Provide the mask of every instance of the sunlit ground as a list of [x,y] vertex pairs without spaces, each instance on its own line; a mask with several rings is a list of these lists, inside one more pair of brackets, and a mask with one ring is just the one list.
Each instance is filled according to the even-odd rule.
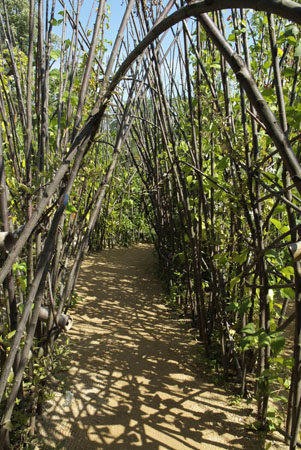
[[[145,244],[133,248],[104,251],[99,255],[86,258],[76,291],[84,298],[73,313],[75,325],[70,332],[71,352],[68,358],[69,372],[61,375],[62,385],[56,388],[54,399],[48,402],[44,419],[40,422],[39,431],[50,448],[83,449],[114,449],[127,450],[139,447],[144,450],[243,449],[259,449],[257,435],[246,431],[244,421],[250,410],[229,405],[224,388],[215,386],[207,382],[192,363],[198,345],[161,303],[163,290],[155,271],[153,249]],[[74,396],[70,406],[65,406],[65,390],[71,390]],[[272,449],[287,448],[279,442],[274,442]]]

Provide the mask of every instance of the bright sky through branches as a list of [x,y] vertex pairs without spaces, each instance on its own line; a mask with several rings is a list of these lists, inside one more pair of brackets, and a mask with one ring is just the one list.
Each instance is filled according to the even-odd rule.
[[[117,34],[120,24],[122,20],[125,9],[126,3],[124,0],[107,0],[108,9],[105,11],[110,12],[109,17],[109,21],[108,25],[109,27],[105,29],[105,38],[113,44]],[[81,10],[80,16],[83,26],[85,26],[90,17],[89,25],[89,29],[93,29],[94,24],[96,16],[96,9],[98,4],[98,0],[84,0]],[[94,10],[90,16],[92,6]]]

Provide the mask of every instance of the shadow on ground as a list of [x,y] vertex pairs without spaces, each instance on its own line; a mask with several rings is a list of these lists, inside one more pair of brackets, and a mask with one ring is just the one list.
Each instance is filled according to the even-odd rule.
[[[195,353],[195,343],[183,330],[162,303],[162,289],[155,272],[155,260],[152,247],[140,245],[129,249],[116,249],[103,252],[99,255],[88,257],[83,266],[76,290],[85,300],[76,307],[74,315],[74,326],[70,333],[71,352],[68,358],[69,370],[63,388],[57,388],[54,399],[48,402],[47,410],[39,425],[39,432],[48,448],[82,450],[89,449],[118,450],[129,450],[139,447],[144,450],[243,449],[260,449],[257,436],[247,432],[244,426],[244,418],[249,412],[228,405],[224,390],[209,383],[191,369],[192,358]],[[71,390],[74,396],[71,406],[65,406],[64,390]],[[274,448],[283,448],[275,444]]]

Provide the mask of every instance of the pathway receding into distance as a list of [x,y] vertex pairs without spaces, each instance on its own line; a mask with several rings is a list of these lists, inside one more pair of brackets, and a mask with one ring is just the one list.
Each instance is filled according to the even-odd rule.
[[[39,434],[44,437],[45,448],[81,450],[129,450],[139,448],[143,450],[248,449],[259,449],[257,435],[246,431],[244,425],[245,416],[251,412],[246,409],[241,411],[241,406],[230,406],[223,387],[211,384],[201,373],[200,363],[196,365],[195,357],[198,345],[170,311],[162,303],[163,289],[156,272],[156,260],[153,248],[147,245],[140,245],[127,249],[106,250],[97,255],[87,257],[82,268],[76,291],[83,299],[72,312],[74,324],[70,332],[70,352],[66,358],[69,371],[61,374],[61,384],[54,385],[54,398],[47,402],[44,414],[38,425]],[[71,390],[74,396],[70,406],[66,406],[65,390]],[[287,448],[274,441],[272,449]]]

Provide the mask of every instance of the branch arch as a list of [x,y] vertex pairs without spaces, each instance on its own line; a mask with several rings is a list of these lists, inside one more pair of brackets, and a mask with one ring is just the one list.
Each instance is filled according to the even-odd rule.
[[[192,16],[196,17],[206,13],[229,8],[247,8],[272,13],[301,24],[301,5],[290,0],[200,0],[183,7],[164,19],[159,21],[123,62],[113,77],[105,93],[96,103],[90,115],[73,140],[69,152],[56,173],[53,180],[45,191],[42,199],[26,225],[18,241],[6,260],[0,272],[0,284],[5,279],[11,269],[12,265],[20,253],[39,220],[50,199],[58,187],[64,176],[68,171],[75,157],[79,163],[91,145],[99,127],[105,111],[116,87],[133,63],[147,48],[161,34],[179,22]],[[272,134],[274,142],[301,194],[301,168],[292,150],[286,137],[278,124],[276,119],[262,98],[254,104],[256,110],[261,120],[269,124],[274,123],[276,128]],[[75,178],[73,172],[66,194],[68,196]],[[228,62],[233,64],[234,56],[225,55]],[[246,77],[243,85],[244,90],[248,84],[247,77]],[[256,85],[258,96],[261,95]],[[246,92],[251,102],[250,93]],[[279,136],[275,142],[275,136]]]

